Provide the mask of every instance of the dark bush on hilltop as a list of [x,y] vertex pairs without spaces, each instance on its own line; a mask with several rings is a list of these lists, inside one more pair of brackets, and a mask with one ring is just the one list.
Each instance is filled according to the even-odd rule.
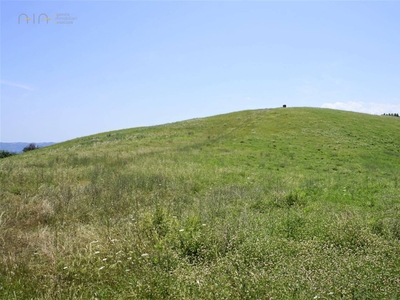
[[28,146],[24,147],[23,152],[26,152],[38,149],[40,147],[34,143],[29,144]]
[[15,153],[4,150],[0,150],[0,159],[3,158],[9,157],[17,154]]

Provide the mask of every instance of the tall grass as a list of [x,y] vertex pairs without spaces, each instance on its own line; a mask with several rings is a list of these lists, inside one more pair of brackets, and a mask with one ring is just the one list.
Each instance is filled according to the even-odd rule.
[[400,297],[400,200],[399,196],[400,162],[400,143],[394,138],[400,129],[400,120],[332,110],[301,108],[248,111],[146,128],[137,128],[100,134],[71,141],[0,160],[0,299],[308,299],[396,299]]

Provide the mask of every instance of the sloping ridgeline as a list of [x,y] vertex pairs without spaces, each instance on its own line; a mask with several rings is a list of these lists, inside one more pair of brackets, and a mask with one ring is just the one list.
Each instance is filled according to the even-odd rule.
[[69,141],[0,160],[0,299],[115,299],[338,299],[400,299],[400,119],[333,110],[309,108],[281,108],[277,109],[245,111],[151,127],[136,128],[99,134]]

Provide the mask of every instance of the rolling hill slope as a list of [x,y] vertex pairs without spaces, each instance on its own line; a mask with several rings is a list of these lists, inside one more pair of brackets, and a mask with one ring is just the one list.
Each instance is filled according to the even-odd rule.
[[239,112],[157,126],[121,130],[84,137],[0,160],[0,298],[10,299],[17,298],[63,299],[68,298],[131,299],[269,299],[351,298],[388,299],[400,297],[400,123],[400,119],[325,109],[305,108],[282,108]]

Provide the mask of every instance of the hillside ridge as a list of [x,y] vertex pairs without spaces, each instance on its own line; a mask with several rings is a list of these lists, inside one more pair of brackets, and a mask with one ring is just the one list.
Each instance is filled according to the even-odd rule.
[[[140,133],[157,131],[162,129],[175,128],[178,130],[185,130],[185,124],[190,131],[194,124],[203,124],[203,126],[214,126],[221,125],[219,120],[228,120],[232,123],[235,123],[235,119],[237,124],[229,124],[233,126],[231,129],[244,126],[244,120],[240,120],[245,117],[247,121],[251,120],[256,115],[260,116],[264,115],[273,118],[282,115],[282,119],[291,118],[293,120],[287,120],[287,124],[283,124],[282,129],[300,129],[295,125],[301,125],[302,128],[311,127],[315,127],[315,125],[329,125],[326,122],[331,118],[334,123],[330,125],[340,126],[352,125],[351,120],[361,122],[365,122],[365,129],[376,126],[380,129],[384,128],[389,125],[388,130],[392,128],[398,128],[399,121],[395,118],[384,118],[381,116],[355,112],[344,111],[322,108],[294,108],[267,108],[263,109],[239,111],[200,118],[196,118],[180,121],[164,124],[109,131],[110,132],[103,132],[83,137],[77,138],[57,144],[60,146],[74,142],[84,141],[84,143],[91,139],[95,140],[101,137],[105,140],[113,140],[114,137],[138,133],[140,138]],[[313,118],[314,124],[305,124],[303,119],[299,119],[296,113],[300,114],[302,118]],[[221,134],[225,132],[227,128],[222,123]],[[342,125],[339,124],[341,120],[348,122]],[[296,121],[292,125],[291,121]],[[321,122],[317,124],[314,122]],[[281,120],[275,120],[278,122]]]

